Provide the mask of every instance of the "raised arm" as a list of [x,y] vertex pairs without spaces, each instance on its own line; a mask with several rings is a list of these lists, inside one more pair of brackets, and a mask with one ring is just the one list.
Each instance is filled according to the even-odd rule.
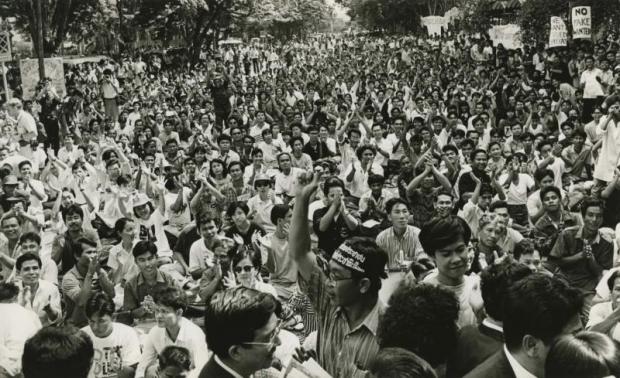
[[[310,250],[311,244],[309,228],[307,223],[309,202],[312,195],[318,187],[319,184],[320,174],[312,174],[300,176],[300,183],[298,188],[291,221],[289,236],[289,250],[292,258],[296,261],[299,272],[304,279],[309,279],[316,262],[316,257]],[[304,185],[303,178],[307,182],[309,178],[312,180]]]

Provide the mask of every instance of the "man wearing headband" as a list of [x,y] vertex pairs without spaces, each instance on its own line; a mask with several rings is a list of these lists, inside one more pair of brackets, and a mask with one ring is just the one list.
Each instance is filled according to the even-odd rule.
[[[289,250],[298,265],[300,288],[309,296],[317,315],[319,325],[317,351],[318,363],[333,377],[364,377],[370,361],[374,358],[379,348],[376,336],[379,317],[386,307],[378,298],[382,278],[386,278],[385,267],[389,257],[372,239],[355,237],[348,239],[335,250],[328,264],[310,251],[310,237],[307,221],[309,199],[318,187],[320,175],[316,174],[308,185],[301,184],[297,194],[289,236]],[[305,177],[300,177],[300,182],[304,181]]]

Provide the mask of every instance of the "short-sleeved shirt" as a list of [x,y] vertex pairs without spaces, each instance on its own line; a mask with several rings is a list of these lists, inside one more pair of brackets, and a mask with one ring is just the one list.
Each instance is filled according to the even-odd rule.
[[76,237],[71,237],[69,232],[59,235],[54,240],[52,246],[52,256],[59,254],[61,258],[62,269],[60,271],[61,275],[64,274],[74,267],[76,262],[74,254],[74,250],[78,247],[78,240],[83,237],[97,242],[99,248],[101,248],[100,242],[97,232],[87,229],[82,229]]
[[[65,299],[67,319],[69,322],[77,327],[82,327],[86,325],[88,321],[83,308],[77,306],[77,299],[78,299],[83,286],[85,277],[78,271],[76,266],[75,266],[65,274],[62,281],[62,292]],[[101,288],[95,275],[92,279],[91,292],[101,291]]]
[[[597,284],[600,278],[598,274],[593,273],[590,269],[585,259],[573,264],[560,267],[561,272],[565,275],[570,285],[588,293],[594,293]],[[549,256],[557,259],[572,256],[584,250],[584,240],[582,236],[582,227],[577,226],[565,229],[560,233],[554,246]],[[613,240],[609,240],[607,235],[599,232],[591,245],[593,255],[598,265],[605,269],[610,269],[613,264]]]
[[364,377],[369,364],[379,350],[379,346],[377,338],[377,331],[379,319],[385,310],[385,306],[379,299],[372,310],[361,324],[350,330],[346,316],[342,309],[334,304],[327,294],[327,276],[316,264],[308,280],[300,276],[299,281],[301,290],[307,294],[316,312],[319,325],[317,336],[317,349],[318,363],[331,375],[336,378],[353,378]]
[[359,234],[359,225],[355,230],[350,230],[341,214],[335,217],[325,232],[320,230],[320,225],[321,219],[326,214],[330,207],[330,206],[318,209],[314,212],[313,219],[313,229],[318,238],[318,248],[326,252],[329,256],[346,240]]
[[89,373],[88,378],[116,378],[123,367],[136,365],[140,360],[141,355],[139,338],[135,330],[127,325],[117,323],[113,323],[113,328],[112,332],[109,336],[102,338],[96,337],[89,326],[80,329],[90,337],[93,342],[94,351],[93,362]]
[[429,220],[430,220],[434,212],[434,202],[437,190],[434,189],[426,193],[419,189],[415,189],[414,191],[408,194],[408,199],[413,219],[413,225],[420,228]]
[[384,230],[377,236],[376,241],[377,245],[383,249],[387,253],[389,258],[388,263],[388,268],[400,268],[398,261],[400,252],[402,249],[404,258],[410,261],[417,260],[424,252],[424,251],[419,240],[420,229],[413,226],[407,225],[404,234],[400,237],[395,234],[393,226],[385,230]]
[[[614,311],[612,304],[612,302],[609,301],[596,304],[591,308],[586,326],[587,329],[598,324],[602,322],[608,318]],[[612,326],[612,327],[608,333],[615,341],[620,341],[620,327],[618,327],[618,323]]]
[[156,291],[161,288],[171,286],[177,286],[176,281],[171,276],[164,272],[158,270],[156,282],[153,286],[148,285],[142,273],[140,273],[129,280],[126,284],[124,290],[124,296],[123,309],[129,311],[139,308],[144,299],[148,295],[152,297]]

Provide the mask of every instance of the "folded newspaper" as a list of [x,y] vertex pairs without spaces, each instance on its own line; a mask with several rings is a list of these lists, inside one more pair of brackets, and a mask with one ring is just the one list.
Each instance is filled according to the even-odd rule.
[[332,378],[332,376],[323,369],[313,358],[301,363],[293,358],[285,371],[284,378]]

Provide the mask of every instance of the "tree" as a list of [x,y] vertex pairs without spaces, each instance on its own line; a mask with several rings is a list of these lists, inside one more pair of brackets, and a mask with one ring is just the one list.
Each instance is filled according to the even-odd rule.
[[188,49],[190,59],[193,64],[197,63],[201,51],[204,47],[208,48],[216,43],[219,38],[221,32],[240,20],[248,17],[252,10],[254,2],[250,0],[142,0],[133,21],[135,26],[150,30],[156,39],[168,42],[175,36],[180,35],[184,40]]
[[312,30],[316,30],[332,13],[332,9],[322,0],[264,0],[256,3],[251,16],[248,17],[245,23],[247,31],[254,32],[263,30],[268,31],[276,36],[289,37],[294,34],[302,34]]
[[43,44],[44,51],[46,56],[57,53],[68,35],[72,34],[76,35],[80,33],[81,26],[88,22],[101,8],[100,0],[0,0],[0,17],[4,18],[11,17],[16,17],[16,27],[21,31],[30,35],[35,49],[38,54],[38,41],[36,8],[37,2],[41,1],[41,13]]

